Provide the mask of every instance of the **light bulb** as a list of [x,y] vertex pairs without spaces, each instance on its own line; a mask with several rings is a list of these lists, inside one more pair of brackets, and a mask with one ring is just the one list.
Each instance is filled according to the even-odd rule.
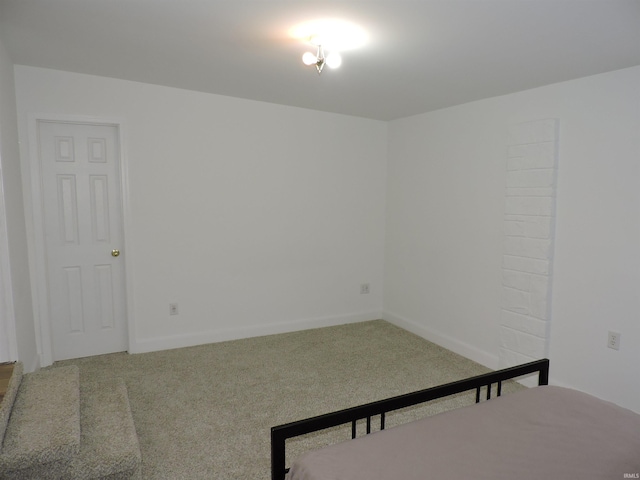
[[340,55],[336,53],[330,53],[326,58],[326,64],[331,68],[337,68],[341,66],[342,60]]
[[313,65],[317,63],[317,59],[316,55],[311,52],[307,52],[303,54],[302,59],[303,63],[306,65]]

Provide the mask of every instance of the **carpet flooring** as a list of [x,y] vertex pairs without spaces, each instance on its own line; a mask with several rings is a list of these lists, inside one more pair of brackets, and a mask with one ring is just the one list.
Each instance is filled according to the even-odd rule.
[[[135,355],[122,353],[58,362],[53,367],[73,364],[79,366],[81,379],[99,382],[119,377],[125,380],[142,456],[142,478],[150,479],[268,480],[270,475],[270,428],[276,425],[484,373],[488,369],[382,320],[365,322]],[[436,401],[424,407],[407,409],[387,417],[387,427],[473,402],[472,395],[461,395],[452,399]],[[288,445],[291,457],[324,443],[350,438],[350,427],[293,440]],[[521,388],[517,383],[504,386],[505,392]]]

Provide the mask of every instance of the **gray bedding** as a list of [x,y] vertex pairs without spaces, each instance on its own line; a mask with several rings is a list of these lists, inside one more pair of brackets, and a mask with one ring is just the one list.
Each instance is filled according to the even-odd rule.
[[565,479],[596,480],[637,478],[640,473],[640,415],[578,391],[559,387],[541,386],[510,394],[475,405],[454,410],[304,454],[294,462],[288,475],[287,480],[447,480],[451,479],[498,480],[561,480]]

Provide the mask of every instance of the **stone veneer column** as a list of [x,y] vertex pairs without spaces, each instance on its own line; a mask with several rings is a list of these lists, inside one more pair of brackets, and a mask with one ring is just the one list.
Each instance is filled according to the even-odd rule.
[[507,157],[507,180],[505,200],[503,263],[503,289],[499,331],[500,335],[499,366],[504,368],[548,356],[549,327],[551,312],[551,293],[554,235],[557,161],[558,153],[558,119],[548,119],[511,125],[509,129],[509,141]]

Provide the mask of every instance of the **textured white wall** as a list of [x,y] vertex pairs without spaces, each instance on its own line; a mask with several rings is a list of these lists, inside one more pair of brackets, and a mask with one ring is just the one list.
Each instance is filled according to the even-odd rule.
[[[389,166],[387,200],[387,238],[385,266],[385,312],[386,317],[490,366],[497,366],[502,279],[501,274],[507,129],[510,124],[557,117],[560,131],[559,137],[555,248],[550,331],[551,381],[583,390],[640,412],[640,382],[636,381],[640,356],[640,200],[640,67],[622,70],[450,108],[392,122],[389,133]],[[622,332],[620,352],[606,348],[608,330]]]
[[502,280],[503,288],[499,333],[500,338],[499,367],[504,368],[547,357],[549,353],[549,322],[551,318],[551,291],[553,272],[553,252],[555,228],[555,203],[557,180],[558,125],[557,119],[544,119],[510,125],[507,151],[503,256],[502,264],[503,276]]
[[[133,258],[135,339],[133,351],[144,351],[379,317],[382,307],[382,281],[386,155],[386,123],[100,77],[16,66],[16,81],[23,155],[27,158],[27,117],[31,112],[123,118],[129,183],[131,228],[128,240]],[[169,316],[169,302],[179,302],[179,316]],[[360,296],[360,283],[371,283],[371,294]]]

